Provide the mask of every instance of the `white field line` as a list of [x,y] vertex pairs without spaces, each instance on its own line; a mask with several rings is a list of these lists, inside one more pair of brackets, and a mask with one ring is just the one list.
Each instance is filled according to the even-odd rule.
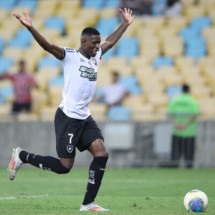
[[1,197],[0,195],[0,201],[5,200],[15,200],[20,199],[23,198],[21,199],[26,198],[30,198],[28,199],[35,198],[45,198],[49,196],[48,194],[44,194],[40,195],[25,195],[15,196]]

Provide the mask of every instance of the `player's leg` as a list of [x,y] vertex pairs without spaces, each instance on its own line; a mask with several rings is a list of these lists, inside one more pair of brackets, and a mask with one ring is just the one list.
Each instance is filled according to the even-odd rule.
[[194,159],[195,143],[195,138],[193,137],[189,137],[191,138],[186,138],[185,149],[185,155],[186,167],[188,168],[192,168],[193,166]]
[[52,171],[59,174],[65,174],[69,172],[73,165],[74,161],[74,159],[59,159],[54,157],[48,156],[43,156],[32,153],[27,152],[23,150],[19,147],[15,148],[14,147],[12,154],[11,159],[8,166],[8,175],[10,180],[13,180],[15,177],[17,172],[21,166],[25,163],[27,163],[33,166],[46,170]]
[[92,154],[93,158],[89,168],[89,178],[87,186],[86,192],[83,203],[80,209],[82,211],[106,211],[109,209],[105,209],[94,203],[94,201],[96,197],[99,190],[104,173],[106,165],[108,158],[108,153],[105,148],[103,142],[103,137],[100,129],[95,121],[92,117],[90,117],[85,121],[84,128],[81,138],[80,144],[76,145],[81,152],[82,151],[86,149]]
[[102,180],[105,170],[106,165],[108,158],[108,154],[104,146],[103,141],[102,139],[95,139],[97,140],[93,141],[88,150],[90,151],[93,156],[93,160],[89,168],[89,178],[85,195],[84,200],[80,209],[82,211],[108,211],[108,209],[103,208],[95,203],[94,202],[95,199],[99,190]]
[[56,139],[58,158],[50,156],[45,156],[39,155],[32,153],[27,152],[19,147],[14,149],[12,155],[11,159],[8,166],[8,171],[9,179],[12,180],[15,178],[17,172],[22,165],[22,164],[26,163],[44,170],[49,170],[59,174],[65,174],[69,172],[73,165],[75,156],[75,142],[70,144],[71,140],[71,136],[65,134],[70,134],[71,123],[70,122],[71,120],[63,114],[61,110],[57,110],[55,118],[55,127]]
[[174,167],[178,167],[179,165],[179,161],[181,154],[181,144],[180,137],[178,137],[173,135],[172,140],[171,158],[172,162],[172,166]]

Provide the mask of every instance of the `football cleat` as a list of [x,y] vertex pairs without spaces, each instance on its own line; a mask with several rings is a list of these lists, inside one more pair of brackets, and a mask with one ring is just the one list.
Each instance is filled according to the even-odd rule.
[[20,147],[16,147],[18,148],[14,148],[12,154],[10,162],[9,161],[7,172],[8,170],[8,176],[10,180],[14,180],[15,177],[18,170],[21,166],[23,163],[19,157],[19,155],[22,150]]
[[97,204],[93,202],[92,203],[85,205],[81,205],[80,210],[81,211],[93,211],[97,212],[101,211],[102,212],[109,211],[109,209],[102,208],[102,207]]

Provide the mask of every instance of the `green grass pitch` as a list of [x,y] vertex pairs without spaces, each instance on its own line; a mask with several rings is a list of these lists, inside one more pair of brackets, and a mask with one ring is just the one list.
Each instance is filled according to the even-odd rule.
[[[97,197],[96,202],[104,207],[110,208],[111,212],[104,212],[101,214],[118,215],[184,215],[189,214],[185,209],[183,205],[183,200],[185,193],[192,189],[198,189],[202,190],[208,195],[209,203],[207,210],[202,214],[215,215],[215,169],[187,169],[143,168],[115,169],[107,168],[99,194]],[[0,170],[0,215],[61,215],[98,214],[98,212],[79,212],[79,208],[82,201],[86,186],[88,176],[88,172],[87,168],[79,168],[75,167],[68,175],[58,175],[51,172],[40,170],[36,168],[23,167],[18,173],[16,178],[13,182],[8,180],[6,170],[2,168]]]

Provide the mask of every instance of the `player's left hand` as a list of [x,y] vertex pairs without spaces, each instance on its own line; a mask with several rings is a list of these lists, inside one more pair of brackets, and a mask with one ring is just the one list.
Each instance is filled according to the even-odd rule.
[[122,19],[123,17],[123,21],[128,27],[133,21],[135,16],[133,15],[132,14],[132,10],[128,9],[129,8],[124,8],[124,10],[120,9],[119,10],[121,13]]

